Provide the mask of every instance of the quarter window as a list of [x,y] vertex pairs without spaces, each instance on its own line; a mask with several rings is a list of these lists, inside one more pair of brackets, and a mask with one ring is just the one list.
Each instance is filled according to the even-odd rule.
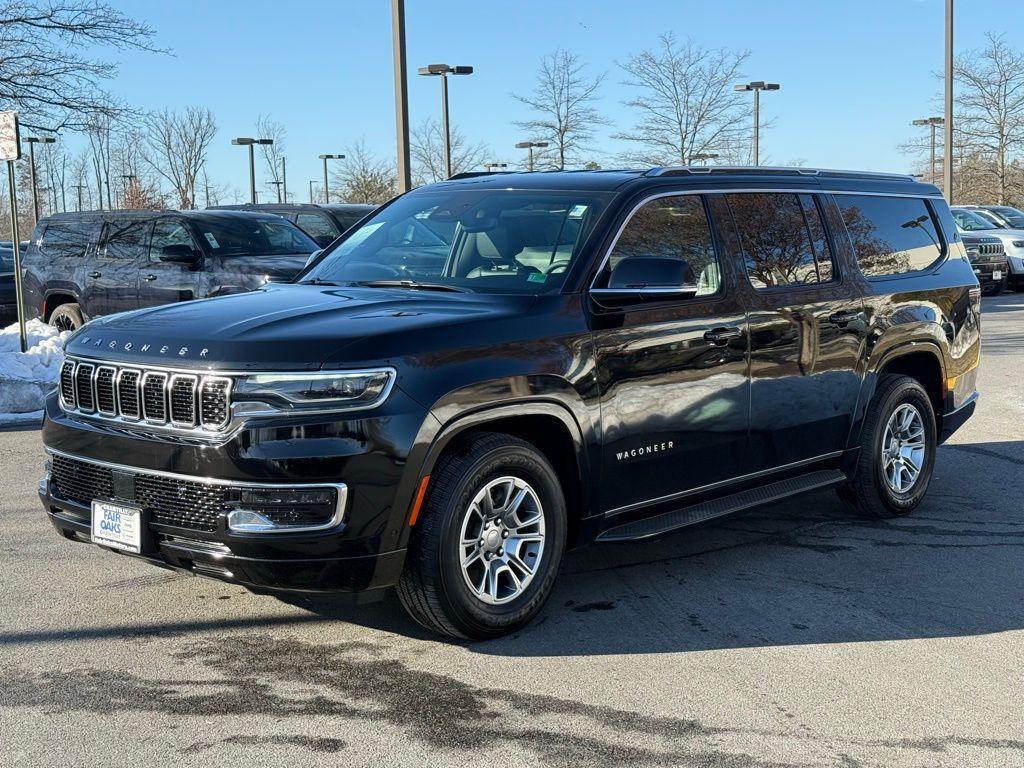
[[93,222],[70,219],[55,219],[49,221],[43,233],[39,248],[40,252],[47,256],[54,257],[79,257],[84,256],[91,241],[94,241],[99,229],[99,221]]
[[925,200],[918,198],[886,197],[860,195],[836,195],[835,199],[839,207],[853,246],[861,270],[868,278],[899,274],[926,269],[942,256],[942,248],[934,219]]
[[813,196],[800,194],[770,193],[726,194],[743,249],[747,274],[752,286],[759,290],[786,286],[814,284],[831,281],[834,273],[832,255],[822,220]]
[[697,297],[718,293],[721,285],[721,273],[703,200],[697,194],[656,198],[635,211],[620,234],[610,255],[605,272],[596,287],[606,287],[611,274],[623,259],[636,258],[656,258],[677,260],[684,263],[688,283],[697,285]]

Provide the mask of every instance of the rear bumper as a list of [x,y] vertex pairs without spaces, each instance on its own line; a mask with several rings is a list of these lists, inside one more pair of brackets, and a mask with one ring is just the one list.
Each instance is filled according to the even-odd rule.
[[[185,530],[178,531],[162,526],[149,526],[150,540],[142,555],[117,552],[155,565],[235,583],[259,590],[295,592],[359,592],[392,586],[398,582],[404,564],[405,549],[369,555],[341,557],[331,556],[311,557],[308,545],[311,535],[284,537],[280,535],[258,536],[205,538]],[[51,493],[48,476],[39,482],[39,496],[49,519],[57,531],[67,539],[91,543],[91,515],[89,507],[60,498]],[[321,549],[337,533],[326,533],[321,536]]]
[[939,444],[944,442],[964,424],[973,414],[976,408],[978,399],[980,395],[975,391],[957,408],[944,414],[943,413],[939,438]]

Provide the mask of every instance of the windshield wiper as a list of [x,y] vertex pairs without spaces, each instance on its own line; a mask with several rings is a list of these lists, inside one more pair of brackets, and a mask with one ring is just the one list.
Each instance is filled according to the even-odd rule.
[[333,282],[327,281],[320,278],[315,278],[306,281],[302,281],[297,284],[306,285],[329,286],[340,287],[340,284]]
[[453,292],[472,293],[469,289],[452,285],[444,284],[418,282],[410,280],[373,280],[369,281],[359,281],[353,284],[363,287],[367,287],[374,288],[378,287],[385,288],[393,287],[417,290],[429,290]]

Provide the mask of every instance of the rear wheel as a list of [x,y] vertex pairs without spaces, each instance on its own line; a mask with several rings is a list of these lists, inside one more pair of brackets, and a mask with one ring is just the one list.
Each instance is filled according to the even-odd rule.
[[878,517],[893,517],[909,513],[920,503],[926,493],[934,465],[937,442],[937,429],[933,407],[926,391],[916,379],[899,375],[882,375],[866,416],[855,475],[840,490],[840,495],[862,514]]
[[443,458],[434,474],[397,593],[409,614],[429,630],[457,638],[488,639],[512,632],[528,623],[539,611],[550,594],[565,544],[566,528],[565,502],[556,473],[542,454],[528,442],[506,435],[489,433],[476,435]]
[[66,303],[60,305],[54,309],[49,318],[49,324],[60,331],[73,331],[78,329],[85,323],[78,303]]

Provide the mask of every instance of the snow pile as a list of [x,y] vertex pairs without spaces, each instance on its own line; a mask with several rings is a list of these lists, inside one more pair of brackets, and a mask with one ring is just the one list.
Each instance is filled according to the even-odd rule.
[[37,421],[41,419],[44,396],[56,385],[63,356],[62,342],[71,333],[66,331],[61,333],[36,318],[27,323],[27,336],[28,352],[20,353],[18,323],[0,329],[0,424],[4,423]]

